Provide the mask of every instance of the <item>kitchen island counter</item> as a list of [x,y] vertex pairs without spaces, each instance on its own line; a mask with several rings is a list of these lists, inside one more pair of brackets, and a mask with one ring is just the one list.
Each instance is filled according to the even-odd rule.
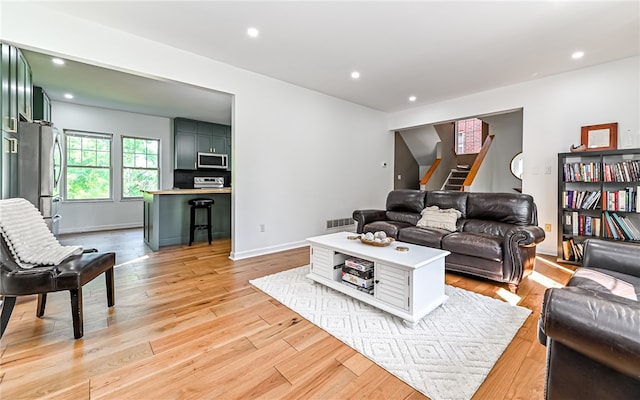
[[[231,238],[231,188],[226,187],[222,188],[190,189],[174,189],[143,192],[143,227],[144,241],[152,250],[156,251],[162,246],[181,244],[188,244],[189,238],[190,207],[187,202],[192,199],[204,197],[214,200],[212,208],[212,238]],[[194,242],[207,241],[207,230],[197,230],[195,234]],[[206,212],[199,210],[196,214],[197,224],[204,224],[206,219]]]

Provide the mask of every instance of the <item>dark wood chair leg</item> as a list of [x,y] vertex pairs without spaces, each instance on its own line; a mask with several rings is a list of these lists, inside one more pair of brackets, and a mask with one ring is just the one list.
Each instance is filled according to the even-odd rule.
[[207,207],[207,225],[208,237],[208,241],[209,245],[211,245],[212,239],[212,215],[211,206]]
[[115,303],[115,298],[114,294],[115,290],[114,285],[114,271],[113,267],[105,271],[106,291],[107,295],[108,307],[113,307]]
[[74,338],[77,339],[81,338],[83,335],[83,315],[82,292],[82,288],[70,290],[70,294],[72,314],[73,325],[74,333]]
[[1,338],[7,326],[16,302],[16,297],[12,296],[4,296],[2,303],[2,310],[0,318],[0,338]]
[[36,316],[40,318],[44,315],[45,311],[47,295],[46,293],[42,293],[38,294],[38,299],[37,303]]
[[518,294],[517,293],[519,286],[518,284],[510,283],[508,284],[510,292],[514,294]]
[[191,206],[190,209],[190,227],[189,246],[191,246],[194,239],[194,232],[196,223],[195,222],[195,207]]

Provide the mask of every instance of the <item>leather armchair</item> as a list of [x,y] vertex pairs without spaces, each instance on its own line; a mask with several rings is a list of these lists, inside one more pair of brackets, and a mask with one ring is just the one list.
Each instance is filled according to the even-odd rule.
[[640,245],[594,239],[585,240],[583,263],[565,287],[546,289],[539,323],[538,340],[547,347],[547,363],[545,395],[549,400],[594,399],[640,399]]
[[83,337],[83,322],[82,287],[87,283],[103,273],[105,274],[108,307],[112,307],[115,303],[114,292],[114,275],[115,253],[98,253],[93,250],[89,250],[80,255],[71,256],[56,266],[38,266],[27,269],[21,268],[14,260],[4,238],[0,234],[0,293],[3,297],[1,315],[0,336],[1,338],[7,326],[16,301],[16,296],[39,294],[36,315],[41,318],[44,314],[47,293],[68,290],[70,294],[74,334],[75,339]]

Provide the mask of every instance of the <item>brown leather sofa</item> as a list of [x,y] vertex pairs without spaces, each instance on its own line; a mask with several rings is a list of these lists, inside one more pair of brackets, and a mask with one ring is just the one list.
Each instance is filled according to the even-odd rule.
[[[509,284],[510,290],[515,293],[521,280],[533,270],[537,244],[545,238],[544,232],[537,224],[537,209],[531,195],[512,193],[483,193],[452,191],[426,191],[405,189],[391,191],[386,198],[386,210],[355,210],[352,215],[357,224],[357,233],[363,233],[381,231],[399,241],[448,250],[451,254],[445,258],[445,268],[450,271],[465,273]],[[460,211],[454,231],[436,228],[425,228],[416,226],[424,209],[435,205],[442,209],[454,209]]]
[[581,399],[616,400],[640,400],[640,245],[627,243],[589,239],[585,241],[583,262],[565,287],[546,289],[539,323],[538,340],[547,347],[547,365],[545,391],[545,398],[549,400],[576,400]]

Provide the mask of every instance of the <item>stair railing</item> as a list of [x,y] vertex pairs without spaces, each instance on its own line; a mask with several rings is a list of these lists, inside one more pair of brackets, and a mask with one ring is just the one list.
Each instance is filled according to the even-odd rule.
[[463,184],[460,189],[460,191],[466,191],[470,187],[474,180],[482,163],[488,152],[495,135],[488,135],[480,151],[476,157]]
[[420,180],[420,185],[425,185],[429,180],[436,170],[442,159],[437,157],[431,165],[429,169],[425,174],[421,181]]

